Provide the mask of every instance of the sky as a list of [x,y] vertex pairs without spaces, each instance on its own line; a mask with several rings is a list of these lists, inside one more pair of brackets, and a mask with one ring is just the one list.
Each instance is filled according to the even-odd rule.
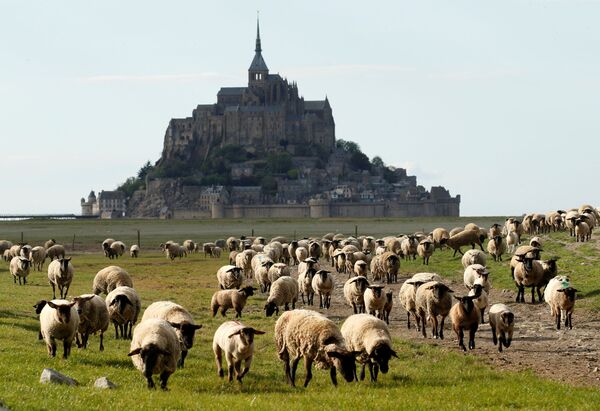
[[600,192],[594,179],[599,175],[600,127],[600,2],[596,1],[360,1],[141,1],[40,1],[0,0],[0,173],[2,180],[0,214],[80,213],[79,200],[93,190],[112,190],[147,162],[159,159],[169,119],[189,117],[196,105],[214,103],[220,86],[246,86],[247,70],[254,55],[257,9],[260,13],[263,56],[271,71],[298,83],[300,94],[310,101],[329,97],[336,125],[336,137],[357,142],[370,158],[379,154],[386,164],[406,168],[425,188],[440,185],[461,196],[461,216],[510,215],[576,207],[584,203],[600,205]]

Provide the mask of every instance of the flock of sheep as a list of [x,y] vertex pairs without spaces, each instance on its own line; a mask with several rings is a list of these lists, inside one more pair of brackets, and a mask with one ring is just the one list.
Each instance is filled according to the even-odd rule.
[[[503,225],[495,224],[487,230],[472,224],[450,230],[437,228],[431,232],[376,239],[369,236],[355,238],[331,233],[318,238],[289,241],[282,237],[231,238],[201,245],[187,239],[182,245],[171,241],[159,245],[168,259],[180,258],[201,250],[208,256],[218,258],[223,250],[229,250],[229,264],[219,268],[216,274],[219,289],[212,297],[210,307],[212,316],[233,309],[240,319],[248,298],[257,292],[268,293],[264,309],[267,318],[284,310],[275,323],[275,340],[277,355],[284,364],[286,380],[294,386],[299,359],[304,359],[306,388],[312,377],[312,364],[329,370],[332,383],[337,385],[337,372],[348,382],[358,379],[355,363],[361,364],[360,380],[368,367],[371,381],[376,381],[379,371],[387,373],[390,359],[396,356],[388,327],[390,313],[394,303],[393,290],[385,290],[386,284],[396,283],[402,259],[416,259],[418,255],[426,266],[436,249],[448,248],[461,254],[467,295],[457,296],[440,275],[427,272],[417,273],[402,283],[397,300],[407,316],[407,325],[410,330],[412,315],[417,329],[425,338],[427,323],[431,324],[432,337],[444,339],[444,321],[449,317],[460,346],[465,352],[464,335],[468,331],[468,349],[475,348],[475,335],[490,303],[490,283],[483,243],[488,238],[487,251],[496,261],[509,252],[511,270],[517,289],[517,302],[524,302],[524,288],[531,288],[534,303],[536,290],[540,302],[543,294],[559,329],[564,315],[565,326],[571,328],[576,291],[567,276],[558,275],[556,259],[541,260],[541,234],[568,229],[577,241],[588,241],[600,215],[592,206],[585,205],[577,209],[541,214],[528,214],[521,221],[510,217]],[[45,341],[50,356],[56,356],[56,340],[63,340],[63,357],[68,358],[74,339],[78,347],[86,348],[90,334],[100,333],[100,352],[104,349],[103,336],[112,322],[116,338],[131,339],[129,357],[146,379],[149,388],[154,388],[153,375],[159,374],[161,388],[166,389],[169,376],[184,364],[188,352],[193,346],[195,332],[202,327],[183,306],[170,301],[157,301],[148,306],[135,330],[141,308],[140,298],[127,271],[115,265],[102,268],[93,279],[92,292],[66,300],[74,272],[71,258],[66,258],[64,247],[51,240],[38,247],[1,240],[0,250],[16,283],[25,284],[32,266],[40,272],[49,257],[48,280],[52,290],[52,299],[39,301],[34,306],[40,318],[40,338]],[[254,336],[265,333],[236,320],[223,322],[214,333],[213,346],[218,375],[223,377],[222,358],[227,362],[229,382],[235,377],[240,383],[251,367],[254,350]],[[493,304],[487,312],[493,340],[499,351],[510,346],[515,322],[515,315],[506,304]],[[344,300],[354,313],[339,327],[324,315],[308,308],[315,305],[314,296],[319,295],[319,309],[329,310],[336,283],[332,270],[347,277],[343,285]],[[104,255],[111,259],[121,257],[127,248],[123,242],[108,238],[101,244]],[[134,244],[130,249],[130,257],[137,258],[140,249]],[[529,244],[519,245],[524,232],[531,236]],[[295,309],[300,299],[305,309]],[[463,254],[462,247],[472,248]],[[297,275],[291,270],[297,265]]]

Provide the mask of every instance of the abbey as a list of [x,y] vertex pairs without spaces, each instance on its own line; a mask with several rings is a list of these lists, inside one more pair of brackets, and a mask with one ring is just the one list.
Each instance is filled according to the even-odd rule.
[[224,87],[219,90],[216,104],[197,105],[191,117],[171,120],[166,131],[163,153],[159,165],[174,159],[187,162],[192,159],[205,158],[212,149],[229,145],[242,146],[249,152],[268,152],[284,149],[294,155],[298,146],[317,145],[327,152],[332,152],[335,146],[335,125],[328,99],[308,101],[300,97],[297,84],[289,82],[278,74],[270,74],[262,54],[259,26],[257,21],[257,33],[255,54],[248,70],[248,87]]

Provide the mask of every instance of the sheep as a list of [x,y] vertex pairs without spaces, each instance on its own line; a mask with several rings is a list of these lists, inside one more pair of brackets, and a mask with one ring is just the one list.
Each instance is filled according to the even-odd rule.
[[56,339],[63,340],[63,358],[67,359],[70,354],[73,341],[76,334],[79,322],[79,316],[74,306],[76,303],[61,299],[55,299],[47,302],[42,309],[40,315],[40,332],[46,344],[49,356],[56,357]]
[[21,250],[22,244],[15,244],[17,245],[13,245],[9,250],[10,250],[10,256],[11,258],[20,256],[20,252]]
[[163,252],[165,252],[166,257],[172,261],[176,258],[183,258],[186,254],[186,249],[182,246],[177,243],[170,241],[165,242],[167,243],[160,243],[160,247]]
[[493,257],[494,261],[502,261],[502,254],[506,252],[506,243],[502,236],[499,235],[492,237],[489,241],[487,245],[487,250],[489,254]]
[[30,245],[26,244],[24,245],[23,245],[19,251],[19,256],[23,257],[27,259],[31,260],[31,252],[32,248]]
[[355,276],[362,276],[367,277],[368,269],[368,263],[363,260],[357,260],[354,264],[354,265],[353,269]]
[[584,221],[580,218],[576,220],[575,221],[575,233],[576,241],[579,242],[584,242],[590,239],[591,235],[591,229],[589,224]]
[[462,255],[461,247],[471,245],[474,250],[475,245],[479,245],[483,252],[483,248],[482,244],[485,238],[478,230],[465,230],[452,236],[446,240],[441,244],[446,245],[454,250],[453,257],[457,254],[455,253],[458,252]]
[[304,261],[309,255],[308,256],[308,251],[306,248],[298,246],[295,251],[295,259],[297,263]]
[[273,315],[273,313],[279,313],[279,306],[284,305],[284,309],[288,311],[290,303],[292,305],[292,309],[295,309],[295,303],[297,302],[298,294],[298,281],[291,277],[285,276],[277,279],[271,286],[270,293],[264,308],[266,316],[269,317]]
[[458,303],[453,306],[450,311],[450,317],[453,329],[458,338],[460,347],[463,351],[467,351],[467,350],[464,344],[464,330],[469,330],[469,337],[468,346],[470,350],[475,349],[475,334],[478,328],[479,322],[479,317],[478,312],[475,308],[473,300],[477,298],[477,296],[473,296],[463,296],[465,297],[454,296],[454,298],[458,300]]
[[133,287],[133,282],[127,271],[120,267],[116,266],[109,266],[99,270],[93,280],[92,293],[99,295],[102,293],[107,294],[116,288],[122,286]]
[[537,286],[538,296],[540,303],[542,299],[540,287],[544,285],[544,269],[540,261],[536,260],[528,254],[528,255],[522,257],[517,255],[517,263],[514,269],[514,273],[513,273],[515,284],[518,289],[516,300],[516,302],[525,302],[524,295],[524,287],[532,287],[532,304],[535,303],[535,290]]
[[309,244],[308,252],[310,257],[314,258],[318,261],[321,256],[321,247],[318,241],[311,241]]
[[434,248],[435,249],[442,248],[442,240],[447,241],[447,240],[450,236],[449,232],[444,228],[435,228],[431,233],[431,238],[433,242]]
[[304,357],[305,375],[304,387],[306,388],[312,378],[312,365],[315,361],[318,368],[330,369],[330,377],[333,384],[337,386],[337,371],[339,371],[347,382],[352,382],[355,377],[355,358],[358,353],[350,352],[346,347],[345,342],[339,328],[329,319],[317,312],[309,310],[295,310],[283,313],[275,325],[275,340],[278,356],[285,366],[285,376],[290,386],[295,386],[295,379],[297,366],[301,357]]
[[517,233],[513,231],[512,231],[508,233],[507,234],[506,239],[507,249],[510,254],[514,253],[516,247],[519,241],[519,239]]
[[47,249],[56,244],[56,240],[52,238],[45,242],[43,247],[47,250]]
[[48,267],[48,280],[53,292],[53,299],[56,298],[55,292],[58,287],[60,298],[66,298],[71,283],[73,279],[74,271],[73,265],[70,263],[71,258],[61,258],[51,262]]
[[255,278],[260,288],[260,292],[268,292],[273,281],[269,275],[270,269],[273,264],[273,260],[263,254],[258,254],[252,258],[251,262],[252,268],[254,272]]
[[[35,308],[36,315],[37,313],[38,317],[44,307],[47,303],[49,301],[45,300],[38,300],[32,307]],[[38,340],[42,340],[43,338],[42,334],[41,333],[41,328],[38,332]]]
[[498,344],[498,351],[503,352],[503,347],[508,348],[511,344],[514,328],[514,315],[510,308],[504,304],[497,303],[491,306],[488,315],[490,327],[492,331],[492,337],[494,345]]
[[274,282],[276,280],[280,277],[285,276],[290,276],[290,270],[288,266],[286,264],[282,263],[274,263],[268,270],[268,278],[270,283]]
[[[450,295],[453,291],[446,285],[438,281],[431,281],[425,283],[418,287],[415,296],[415,308],[418,320],[422,323],[421,330],[423,337],[426,337],[426,328],[425,324],[428,319],[432,324],[432,330],[433,338],[444,338],[443,332],[445,319],[449,312],[452,305],[452,299]],[[438,322],[438,316],[442,319]]]
[[502,235],[502,228],[503,226],[497,223],[493,223],[495,224],[492,224],[488,232],[488,237],[491,238],[495,237],[496,236]]
[[418,331],[420,331],[420,322],[417,316],[415,303],[416,295],[416,291],[420,285],[421,285],[425,282],[408,279],[403,284],[400,289],[398,297],[401,305],[407,312],[407,328],[410,329],[410,314],[412,313],[415,319]]
[[383,319],[383,310],[385,305],[386,299],[385,295],[383,292],[384,285],[369,285],[365,291],[364,296],[364,301],[366,313],[377,317],[378,318]]
[[566,227],[569,228],[569,232],[571,237],[575,236],[575,221],[580,217],[580,213],[576,210],[569,210],[566,214],[564,219]]
[[[207,243],[203,243],[202,249],[203,247],[204,258],[208,256],[212,257],[212,251],[215,246],[216,248],[216,244],[212,242],[205,242]],[[239,250],[234,250],[230,251],[230,264],[234,265],[234,261],[232,264],[231,259],[231,255],[233,254],[235,259],[235,255],[237,255],[238,251]]]
[[167,384],[169,376],[176,371],[177,365],[177,360],[181,354],[181,348],[176,334],[171,324],[165,320],[159,319],[149,319],[140,323],[134,331],[128,355],[131,358],[134,365],[143,375],[147,381],[147,387],[150,389],[155,388],[155,384],[153,380],[153,374],[159,374],[161,383],[161,389],[167,390]]
[[562,218],[561,213],[558,211],[555,211],[548,213],[546,217],[546,225],[548,228],[548,232],[550,228],[551,227],[553,232],[560,231],[564,228],[564,222]]
[[435,249],[434,243],[432,239],[427,238],[421,241],[420,241],[418,246],[417,247],[417,252],[419,256],[423,258],[423,262],[424,266],[429,264],[429,260]]
[[139,256],[140,249],[139,245],[135,244],[130,247],[130,257],[134,258],[138,258]]
[[522,257],[531,257],[532,259],[539,260],[540,258],[540,253],[542,250],[536,247],[527,245],[525,246],[521,246],[516,249],[511,259],[510,264],[511,277],[514,281],[514,272],[515,268],[518,264],[518,263],[522,261]]
[[239,240],[234,237],[229,237],[226,241],[226,245],[229,251],[239,250],[240,242],[240,240]]
[[385,374],[389,369],[389,361],[392,357],[399,358],[392,347],[392,340],[387,325],[381,320],[366,314],[354,314],[346,319],[341,328],[341,332],[343,336],[348,350],[360,353],[356,359],[363,366],[360,375],[360,380],[364,380],[365,374],[365,368],[368,363],[371,382],[376,382],[379,370]]
[[345,273],[347,270],[346,259],[346,255],[343,251],[338,249],[334,251],[333,256],[335,263],[334,265],[338,273]]
[[[219,377],[224,377],[224,372],[222,368],[222,357],[224,353],[228,368],[228,381],[232,382],[235,370],[236,379],[241,383],[244,376],[248,373],[253,359],[254,349],[254,336],[265,334],[265,332],[246,326],[238,321],[227,321],[219,326],[214,335],[212,345]],[[242,360],[245,368],[241,370]]]
[[311,285],[313,290],[319,297],[319,308],[324,308],[329,309],[331,301],[331,294],[335,286],[335,281],[330,271],[324,270],[318,270],[313,277]]
[[275,263],[280,262],[283,254],[283,247],[281,243],[277,242],[271,242],[265,246],[263,252],[269,256]]
[[[193,348],[195,334],[197,330],[202,328],[202,324],[196,324],[191,315],[183,306],[170,301],[159,301],[153,303],[145,309],[139,328],[145,321],[152,319],[161,319],[167,321],[174,328],[181,350],[181,356],[177,364],[178,366],[183,368],[185,360],[189,349]],[[135,330],[134,337],[135,339]]]
[[471,290],[468,292],[468,296],[477,296],[473,301],[475,308],[477,308],[481,314],[481,324],[484,324],[484,316],[485,310],[489,303],[488,294],[485,290],[483,286],[483,282],[481,279],[477,279]]
[[110,247],[115,240],[111,238],[108,238],[104,240],[101,245],[106,257],[110,256],[108,255]]
[[388,251],[378,256],[375,256],[371,262],[371,271],[373,275],[373,280],[378,281],[382,280],[384,273],[388,284],[392,282],[396,282],[398,273],[400,268],[400,260],[398,256],[392,252]]
[[574,307],[577,289],[573,288],[570,284],[568,277],[564,276],[559,276],[550,280],[544,292],[544,300],[549,304],[551,311],[551,315],[555,317],[557,329],[560,329],[561,323],[561,315],[564,311],[565,324],[564,325],[570,329],[572,329],[572,314]]
[[404,256],[405,260],[415,260],[416,258],[419,242],[416,236],[411,235],[404,238],[401,242],[401,249]]
[[388,326],[389,324],[389,316],[392,310],[393,306],[393,290],[390,289],[386,291],[385,296],[385,302],[383,310],[383,318]]
[[[455,227],[449,231],[449,236],[452,237],[452,236],[461,232],[464,231],[464,227]],[[441,243],[442,247],[444,244],[445,243]]]
[[11,259],[9,268],[12,275],[15,285],[18,277],[18,285],[27,284],[27,276],[29,275],[31,266],[31,261],[24,257],[16,256]]
[[222,253],[222,249],[220,247],[216,246],[213,249],[213,253],[212,257],[215,258],[220,258]]
[[[299,272],[298,279],[299,293],[303,304],[314,305],[314,291],[312,287],[312,282],[317,270],[311,267],[301,272]],[[307,299],[305,300],[305,295]]]
[[244,274],[246,279],[250,279],[253,271],[256,272],[256,268],[253,267],[252,262],[255,256],[260,254],[255,254],[254,250],[245,250],[236,255],[235,260],[235,266],[241,269]]
[[109,292],[105,300],[106,305],[108,309],[110,321],[114,324],[115,330],[115,339],[132,339],[132,327],[137,321],[141,308],[141,302],[137,293],[133,288],[126,286],[120,286]]
[[362,244],[362,251],[366,253],[367,251],[371,254],[374,254],[376,245],[374,237],[368,236],[363,239]]
[[226,290],[216,291],[211,298],[211,305],[212,317],[216,316],[217,312],[220,311],[222,316],[225,316],[228,309],[233,308],[236,312],[236,318],[241,318],[243,309],[246,304],[248,296],[254,296],[254,293],[257,289],[251,286],[247,286],[238,290]]
[[183,241],[183,246],[186,250],[188,254],[190,254],[194,252],[196,248],[195,245],[194,241],[190,239],[188,239]]
[[237,289],[241,287],[243,282],[242,268],[231,265],[227,265],[220,267],[216,274],[220,289],[224,290],[227,289]]
[[37,271],[41,271],[45,262],[46,256],[46,249],[41,246],[37,246],[32,248],[31,253],[31,259],[32,265]]
[[124,243],[120,241],[114,241],[110,246],[108,252],[109,259],[110,258],[118,258],[124,254],[126,249],[126,247]]
[[100,333],[100,343],[99,350],[104,352],[103,337],[104,332],[108,329],[109,323],[109,314],[107,306],[104,299],[94,294],[84,294],[73,299],[80,321],[78,327],[78,332],[81,337],[81,343],[76,335],[76,341],[79,348],[87,348],[88,339],[90,334],[94,334],[99,331]]
[[66,254],[64,246],[63,246],[59,244],[55,244],[47,249],[46,252],[47,256],[50,260],[51,261],[55,259],[62,258],[64,258]]
[[[229,260],[229,265],[235,265],[236,263],[236,258],[239,253],[240,252],[236,250],[229,252],[228,262]],[[209,255],[212,257],[212,248]]]
[[465,225],[464,230],[465,231],[479,231],[480,229],[480,227],[474,223],[469,223]]
[[470,265],[474,264],[478,264],[486,266],[486,256],[484,252],[477,250],[472,249],[465,252],[462,257],[461,261],[463,268],[467,268]]
[[6,249],[3,254],[2,257],[5,262],[10,262],[10,261],[12,258],[10,251],[10,249]]
[[465,287],[469,290],[471,290],[476,281],[480,280],[483,287],[484,287],[485,291],[489,293],[491,285],[488,279],[490,273],[485,266],[478,264],[474,264],[467,267],[464,272],[463,277]]
[[356,276],[347,280],[344,285],[343,289],[344,297],[346,301],[353,309],[354,314],[365,313],[365,309],[364,294],[369,284],[366,276]]
[[5,251],[10,249],[13,245],[13,243],[7,240],[0,240],[0,255],[4,255]]

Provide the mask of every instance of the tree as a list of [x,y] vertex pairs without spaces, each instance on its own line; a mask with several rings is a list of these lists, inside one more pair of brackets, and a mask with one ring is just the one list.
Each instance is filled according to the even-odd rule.
[[382,168],[385,167],[385,164],[383,160],[379,156],[375,156],[371,161],[371,163],[373,166]]
[[356,143],[351,141],[347,141],[342,139],[338,139],[336,143],[336,147],[341,148],[345,151],[349,153],[354,153],[361,152],[360,146]]
[[147,161],[140,169],[137,174],[137,178],[142,181],[145,181],[146,176],[152,171],[153,167],[150,162],[151,161]]
[[352,153],[352,154],[350,158],[350,165],[352,169],[357,170],[370,170],[371,166],[371,164],[367,156],[363,153],[359,151]]

